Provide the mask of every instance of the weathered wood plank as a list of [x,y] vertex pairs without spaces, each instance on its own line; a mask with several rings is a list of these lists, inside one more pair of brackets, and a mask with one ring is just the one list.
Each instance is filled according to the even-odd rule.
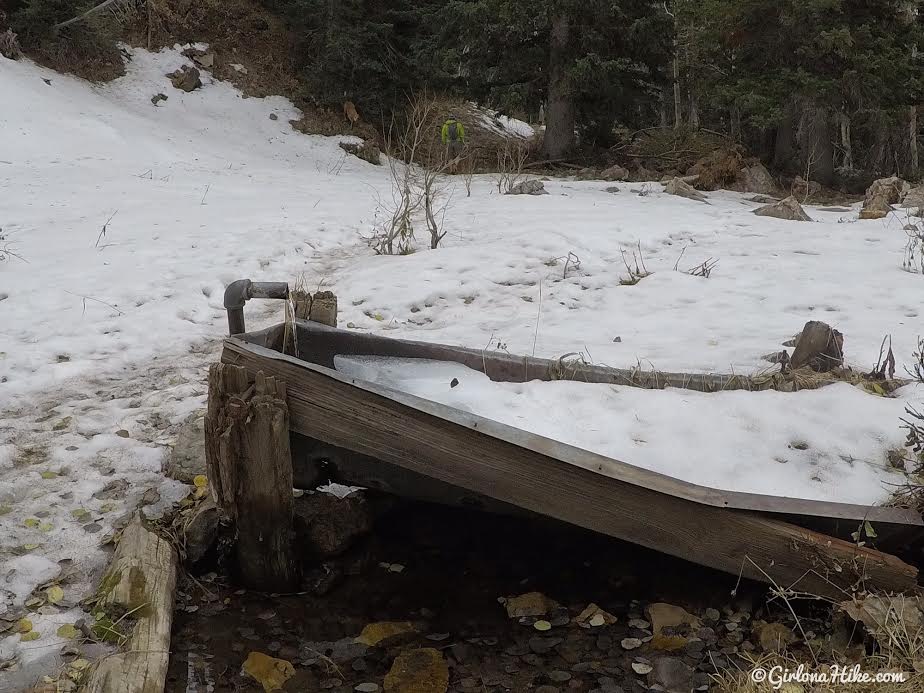
[[100,607],[107,612],[130,614],[121,624],[132,624],[131,631],[120,652],[100,660],[92,672],[85,687],[86,693],[159,693],[164,690],[169,658],[170,641],[176,586],[177,555],[171,544],[143,526],[140,516],[136,516],[123,532],[112,562],[101,583]]
[[[840,597],[862,579],[882,589],[907,590],[916,586],[917,570],[893,556],[854,545],[774,519],[704,505],[567,462],[545,452],[516,445],[493,435],[502,425],[429,402],[416,398],[345,378],[339,373],[230,338],[225,343],[222,361],[247,368],[249,372],[265,371],[285,380],[289,386],[289,407],[292,430],[514,505],[724,571],[829,597]],[[546,440],[552,451],[562,445]]]
[[222,514],[231,521],[235,529],[234,550],[237,576],[244,586],[267,591],[291,591],[297,587],[299,577],[293,542],[293,476],[289,438],[289,422],[285,383],[258,370],[250,376],[244,368],[215,363],[209,371],[209,400],[205,423],[207,469],[213,496]]
[[[891,532],[903,530],[907,526],[924,527],[921,515],[912,509],[827,502],[721,490],[692,484],[572,447],[548,441],[532,434],[498,424],[492,427],[492,434],[528,448],[536,441],[538,451],[601,473],[700,503],[790,516],[819,517],[844,520],[855,523],[850,532],[867,520]],[[552,370],[560,377],[598,383],[627,384],[634,386],[666,386],[659,373],[649,373],[640,381],[627,382],[623,379],[636,372],[589,365],[581,370],[562,373],[558,361],[523,357],[497,352],[484,352],[467,348],[396,339],[331,328],[314,323],[297,322],[299,337],[299,356],[301,360],[332,368],[335,355],[369,355],[432,359],[454,361],[485,373],[494,381],[521,382],[527,377],[542,380],[552,379]],[[247,342],[266,347],[263,331],[241,336]]]

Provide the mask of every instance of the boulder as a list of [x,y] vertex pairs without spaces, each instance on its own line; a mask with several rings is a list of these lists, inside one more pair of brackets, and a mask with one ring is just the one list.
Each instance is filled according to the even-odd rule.
[[886,217],[892,210],[891,205],[901,202],[909,195],[910,185],[895,175],[887,178],[877,179],[867,188],[863,205],[860,214],[860,219],[880,219]]
[[735,189],[741,192],[754,193],[765,195],[773,194],[777,189],[776,183],[767,169],[759,161],[748,166],[741,167],[735,182]]
[[511,195],[519,195],[523,194],[534,195],[539,195],[548,194],[541,180],[531,179],[518,183],[512,187],[506,194]]
[[887,178],[878,179],[873,182],[866,191],[865,197],[864,208],[867,202],[879,198],[883,198],[887,204],[896,204],[902,201],[911,189],[909,184],[896,176],[892,176]]
[[806,366],[818,372],[825,372],[833,370],[843,365],[843,347],[844,341],[843,334],[821,321],[807,321],[800,334],[795,340],[795,346],[790,362],[790,368],[797,369]]
[[690,185],[679,178],[674,178],[665,185],[665,192],[669,194],[674,195],[701,202],[707,202],[706,196],[695,189]]
[[300,543],[311,548],[317,557],[325,558],[342,554],[360,537],[369,533],[373,526],[374,514],[371,505],[363,494],[353,493],[343,498],[328,493],[316,492],[297,497],[294,504],[294,522],[297,539]]
[[901,206],[905,208],[924,208],[924,185],[919,185],[910,189],[904,197]]
[[813,221],[805,212],[795,197],[790,196],[776,203],[766,205],[754,210],[754,214],[761,216],[767,216],[786,220],[805,221]]
[[172,85],[176,88],[186,92],[190,92],[202,86],[199,70],[194,67],[188,65],[184,65],[174,72],[167,75],[171,80]]
[[625,181],[629,175],[629,171],[625,168],[619,165],[615,165],[603,170],[600,174],[601,179],[609,182],[618,181]]

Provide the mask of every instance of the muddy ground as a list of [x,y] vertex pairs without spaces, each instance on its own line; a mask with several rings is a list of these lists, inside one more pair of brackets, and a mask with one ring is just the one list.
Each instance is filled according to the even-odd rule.
[[[310,592],[282,597],[239,590],[211,564],[186,577],[180,587],[167,692],[263,691],[261,684],[240,671],[249,653],[259,652],[291,662],[295,672],[284,685],[284,691],[375,691],[384,689],[386,676],[399,652],[421,648],[436,649],[449,673],[448,690],[487,693],[506,691],[635,693],[650,690],[707,690],[712,672],[747,665],[741,655],[758,655],[768,645],[759,638],[761,621],[786,623],[787,605],[766,600],[766,588],[748,581],[736,586],[736,578],[573,527],[543,519],[506,518],[421,504],[406,504],[379,519],[373,532],[341,557],[329,561],[306,577]],[[510,618],[499,598],[524,594],[536,590],[561,604],[541,617]],[[371,648],[354,641],[368,624],[383,621],[413,622],[416,630]],[[658,601],[683,607],[700,621],[666,628],[658,635],[650,605]],[[590,602],[616,617],[616,624],[593,627],[576,621]],[[822,611],[817,622],[807,613],[801,627],[829,628]],[[439,682],[420,688],[396,688],[391,681],[387,690],[425,691],[442,689]]]

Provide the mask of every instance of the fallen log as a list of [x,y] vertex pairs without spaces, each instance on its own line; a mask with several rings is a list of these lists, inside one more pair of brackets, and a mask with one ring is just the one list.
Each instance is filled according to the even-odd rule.
[[111,564],[101,582],[97,608],[120,619],[119,624],[131,624],[131,630],[119,652],[99,661],[91,673],[85,688],[86,693],[150,693],[164,690],[169,658],[170,639],[176,587],[177,555],[170,543],[144,526],[140,517],[136,516],[123,532]]

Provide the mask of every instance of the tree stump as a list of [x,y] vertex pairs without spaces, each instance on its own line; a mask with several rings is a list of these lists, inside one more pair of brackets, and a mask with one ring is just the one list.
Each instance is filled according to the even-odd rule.
[[245,368],[227,364],[212,364],[209,373],[209,399],[205,425],[207,469],[212,493],[222,515],[234,528],[234,557],[238,577],[244,586],[265,591],[293,591],[299,584],[298,566],[294,556],[293,533],[293,475],[289,437],[289,417],[284,383],[257,371],[254,383],[250,383]]

